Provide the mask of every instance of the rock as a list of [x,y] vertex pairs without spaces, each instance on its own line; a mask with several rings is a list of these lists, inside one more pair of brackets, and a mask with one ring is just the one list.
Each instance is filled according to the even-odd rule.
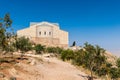
[[10,77],[10,80],[17,80],[16,77]]
[[42,56],[46,57],[50,57],[50,54],[45,54]]
[[50,57],[55,57],[56,56],[53,52],[52,54],[51,52]]
[[19,52],[13,52],[14,55],[21,55],[21,53]]
[[10,80],[6,77],[1,80]]
[[4,78],[6,76],[2,73],[0,73],[0,78]]
[[31,65],[35,65],[35,61],[33,61],[29,64]]
[[32,54],[33,52],[32,51],[28,51],[27,54]]
[[17,77],[18,73],[17,70],[14,68],[13,68],[9,70],[10,74],[14,76],[15,74]]
[[31,65],[35,65],[36,63],[35,59],[31,59],[30,64]]
[[36,54],[36,52],[37,51],[33,50],[33,54]]

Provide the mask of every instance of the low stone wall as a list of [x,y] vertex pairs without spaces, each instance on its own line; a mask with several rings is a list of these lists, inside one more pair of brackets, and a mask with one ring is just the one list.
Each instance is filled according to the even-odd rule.
[[36,44],[40,44],[44,45],[48,47],[50,46],[57,47],[61,47],[65,48],[68,47],[68,44],[60,44],[60,40],[57,38],[47,38],[49,37],[45,38],[32,37],[31,40]]

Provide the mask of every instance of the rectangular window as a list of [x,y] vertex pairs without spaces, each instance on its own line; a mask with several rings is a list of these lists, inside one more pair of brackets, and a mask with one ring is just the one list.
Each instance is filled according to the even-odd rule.
[[39,35],[41,35],[41,32],[39,32]]
[[46,35],[46,32],[44,32],[44,35]]
[[49,32],[49,35],[51,35],[51,32]]

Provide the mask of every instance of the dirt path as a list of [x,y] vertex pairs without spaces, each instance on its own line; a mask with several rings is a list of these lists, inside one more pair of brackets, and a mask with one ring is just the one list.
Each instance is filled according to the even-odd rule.
[[62,61],[55,58],[49,58],[49,59],[44,57],[43,59],[43,63],[37,62],[37,64],[32,66],[23,64],[20,65],[23,66],[24,71],[28,72],[26,73],[28,74],[21,75],[22,79],[23,80],[87,80],[87,78],[83,76],[87,76],[86,74],[77,69],[72,65],[68,63]]
[[42,69],[42,72],[44,76],[44,80],[49,80],[47,79],[52,80],[81,80],[79,79],[84,80],[80,75],[86,76],[86,75],[75,68],[75,67],[68,63],[63,62],[55,58],[53,58],[48,61],[51,61],[47,64],[39,65],[35,66],[39,69]]
[[20,62],[14,65],[17,66],[12,68],[12,69],[7,70],[9,75],[17,78],[17,80],[88,80],[87,77],[88,75],[83,72],[79,70],[74,66],[69,63],[65,62],[54,57],[45,57],[44,55],[40,56],[42,55],[30,55],[30,54],[26,56],[30,56],[28,58],[28,60],[18,61]]

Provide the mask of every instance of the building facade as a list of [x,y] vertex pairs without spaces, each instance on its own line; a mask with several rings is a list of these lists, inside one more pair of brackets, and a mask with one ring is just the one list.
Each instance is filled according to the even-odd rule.
[[40,44],[48,46],[59,47],[67,48],[68,46],[68,32],[64,31],[60,29],[59,24],[55,23],[43,22],[38,23],[32,22],[31,24],[30,22],[30,27],[28,28],[23,29],[18,31],[17,32],[18,37],[22,37],[23,36],[27,37],[32,41],[37,44]]

